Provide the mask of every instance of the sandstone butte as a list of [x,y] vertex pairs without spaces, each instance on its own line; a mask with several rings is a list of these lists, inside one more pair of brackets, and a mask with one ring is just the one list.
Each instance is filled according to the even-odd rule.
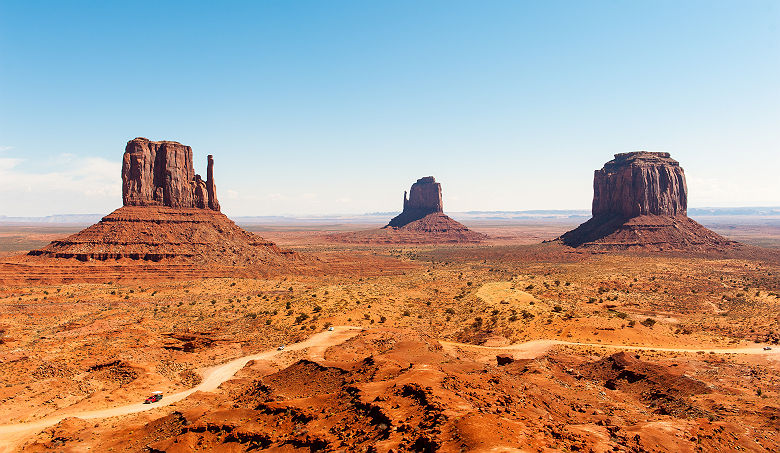
[[564,244],[574,247],[586,247],[608,249],[706,250],[715,250],[734,247],[736,243],[728,240],[707,229],[687,216],[687,188],[684,171],[677,161],[671,158],[670,153],[639,151],[616,154],[614,158],[594,173],[594,193],[592,207],[592,218],[575,229],[564,234],[559,238]]
[[473,243],[483,241],[488,236],[473,231],[443,213],[443,206],[441,184],[435,181],[434,176],[428,176],[419,179],[413,184],[409,192],[404,192],[403,211],[395,217],[384,227],[380,229],[335,234],[329,235],[328,239],[340,242],[354,243],[389,244],[463,243]]
[[54,241],[44,248],[28,252],[31,257],[76,259],[81,261],[138,260],[155,262],[165,260],[199,263],[220,263],[226,265],[270,265],[279,264],[294,256],[292,252],[281,250],[276,245],[242,229],[220,211],[213,174],[214,158],[208,155],[206,181],[194,173],[192,148],[173,141],[151,141],[145,138],[136,138],[128,142],[124,152],[122,170],[123,206],[105,217],[98,223],[62,240]]

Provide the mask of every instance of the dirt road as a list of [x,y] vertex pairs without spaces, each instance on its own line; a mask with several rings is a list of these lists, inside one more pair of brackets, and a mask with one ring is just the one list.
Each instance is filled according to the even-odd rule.
[[[202,370],[201,374],[203,379],[199,385],[189,390],[165,396],[162,401],[152,404],[139,403],[98,410],[68,413],[31,422],[0,426],[0,452],[12,451],[26,439],[48,427],[52,426],[69,417],[85,419],[96,419],[127,415],[163,407],[182,400],[194,393],[200,391],[208,392],[216,390],[222,383],[230,379],[251,360],[266,360],[284,352],[307,349],[311,358],[320,360],[327,347],[339,344],[356,335],[362,329],[349,326],[338,326],[334,330],[319,333],[302,342],[287,346],[282,352],[275,349],[256,354],[235,359],[229,362]],[[640,346],[581,343],[556,340],[534,340],[520,344],[490,347],[444,341],[438,341],[449,353],[464,350],[489,352],[492,360],[496,352],[511,352],[515,358],[534,358],[540,356],[554,346],[563,345],[594,347],[630,350],[646,350],[687,353],[746,354],[765,355],[774,360],[780,360],[780,348],[767,351],[763,350],[762,346],[735,348],[712,349],[706,348],[669,348],[650,346]]]
[[341,343],[356,335],[361,328],[346,326],[340,326],[331,331],[327,331],[316,334],[302,342],[287,346],[282,352],[275,349],[256,354],[235,359],[223,364],[201,370],[202,381],[198,386],[185,391],[167,395],[159,402],[151,404],[138,403],[99,410],[70,413],[45,418],[34,422],[5,425],[0,425],[0,452],[10,452],[32,435],[58,423],[66,418],[73,417],[84,419],[95,419],[122,416],[164,407],[182,400],[194,393],[200,391],[208,392],[216,390],[221,384],[231,378],[251,360],[266,360],[284,352],[307,349],[314,358],[321,357],[327,347]]
[[572,342],[557,340],[534,340],[525,343],[502,346],[482,346],[443,341],[438,341],[445,349],[451,351],[459,348],[465,350],[480,351],[478,350],[488,351],[492,353],[504,351],[511,352],[514,357],[520,359],[526,359],[535,358],[544,353],[552,347],[558,345],[564,345],[594,347],[617,349],[689,353],[736,354],[765,355],[774,360],[780,360],[780,347],[768,351],[763,349],[763,345],[737,348],[673,348],[650,346],[616,345],[611,344]]

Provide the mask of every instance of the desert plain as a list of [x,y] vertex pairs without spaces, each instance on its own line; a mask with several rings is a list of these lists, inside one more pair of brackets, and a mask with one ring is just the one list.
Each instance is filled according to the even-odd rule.
[[[339,231],[370,230],[373,225],[241,225],[294,254],[296,258],[283,267],[209,266],[123,260],[81,262],[73,259],[25,262],[24,252],[80,230],[83,226],[4,225],[0,233],[0,443],[5,451],[393,451],[774,451],[780,449],[780,230],[776,223],[742,221],[704,223],[714,231],[743,244],[735,249],[704,252],[582,250],[550,241],[579,223],[565,220],[476,222],[467,226],[489,238],[474,244],[353,244],[332,240]],[[162,401],[145,406],[141,403],[153,390],[165,393]]]

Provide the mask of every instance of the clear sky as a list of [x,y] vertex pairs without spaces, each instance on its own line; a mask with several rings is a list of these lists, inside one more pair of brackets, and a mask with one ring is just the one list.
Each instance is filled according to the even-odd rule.
[[401,210],[402,194],[417,178],[432,174],[442,183],[446,211],[590,208],[593,172],[616,153],[642,149],[670,152],[687,171],[690,206],[780,206],[780,1],[455,1],[339,1],[101,2],[0,0],[0,215],[25,216],[71,213],[106,213],[121,205],[120,164],[125,143],[136,136],[179,141],[194,148],[197,172],[205,173],[206,154],[215,154],[217,189],[225,212],[230,215],[334,214]]

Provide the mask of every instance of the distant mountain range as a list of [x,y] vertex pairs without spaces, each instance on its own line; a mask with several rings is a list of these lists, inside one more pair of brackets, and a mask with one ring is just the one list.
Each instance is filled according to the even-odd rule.
[[[294,216],[242,216],[230,217],[239,224],[290,224],[305,223],[312,224],[375,223],[385,223],[400,211],[389,211],[350,215]],[[451,217],[460,221],[540,220],[565,220],[569,219],[579,221],[590,217],[590,210],[537,210],[515,211],[483,211],[447,212]],[[88,225],[96,223],[103,218],[105,214],[63,214],[40,217],[13,217],[0,215],[0,224],[57,224]],[[702,208],[689,208],[688,213],[690,217],[735,216],[780,217],[780,207],[704,207]]]

